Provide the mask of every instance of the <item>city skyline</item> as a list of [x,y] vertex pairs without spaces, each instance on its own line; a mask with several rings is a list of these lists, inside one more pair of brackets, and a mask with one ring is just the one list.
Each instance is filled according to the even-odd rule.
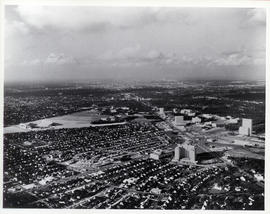
[[128,80],[150,80],[173,79],[185,80],[189,79],[208,80],[214,79],[227,80],[265,80],[265,9],[251,8],[189,8],[123,7],[54,6],[9,6],[5,7],[5,81],[68,81],[73,80],[77,81],[99,79]]

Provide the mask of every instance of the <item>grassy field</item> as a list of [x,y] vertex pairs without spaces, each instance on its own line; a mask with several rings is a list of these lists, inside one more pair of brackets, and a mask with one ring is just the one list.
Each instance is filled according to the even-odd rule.
[[27,132],[35,130],[39,131],[41,130],[52,129],[73,128],[77,128],[88,127],[92,121],[99,120],[102,116],[107,117],[104,115],[100,115],[99,112],[95,111],[91,111],[87,111],[77,112],[72,114],[61,116],[44,119],[43,120],[31,121],[31,123],[39,124],[42,121],[48,121],[51,123],[55,123],[60,124],[60,125],[52,127],[38,128],[34,129],[30,129],[22,128],[21,126],[17,125],[10,126],[4,128],[4,133],[26,132]]

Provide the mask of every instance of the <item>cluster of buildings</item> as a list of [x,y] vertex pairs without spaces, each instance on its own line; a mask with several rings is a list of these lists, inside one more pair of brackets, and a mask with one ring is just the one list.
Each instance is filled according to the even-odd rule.
[[[242,118],[242,125],[239,127],[239,124],[240,119],[229,116],[224,117],[216,115],[210,114],[199,114],[195,112],[190,109],[183,109],[179,112],[177,109],[173,109],[172,115],[168,112],[165,113],[164,108],[159,108],[158,115],[166,121],[174,127],[180,130],[185,131],[188,125],[194,124],[198,127],[201,127],[202,131],[210,130],[217,127],[224,127],[227,125],[233,125],[237,131],[238,126],[238,136],[234,136],[228,135],[229,140],[227,139],[222,139],[227,142],[231,142],[237,144],[246,145],[257,146],[257,141],[250,142],[252,134],[252,119]],[[194,144],[194,145],[188,142],[183,143],[185,144],[179,144],[175,147],[174,151],[174,155],[173,162],[179,162],[185,164],[197,164],[201,157],[200,153],[207,153],[210,151],[202,145]],[[163,154],[161,150],[157,150],[152,152],[150,156],[151,159],[159,160]],[[224,151],[224,148],[220,150]],[[231,137],[233,140],[232,142]]]
[[164,111],[164,108],[159,108],[159,112],[158,113],[161,118],[164,119],[166,118],[166,115]]
[[[240,118],[234,118],[230,116],[225,116],[227,117],[210,114],[201,114],[199,115],[195,112],[190,109],[181,109],[179,112],[178,110],[174,108],[172,112],[174,114],[170,115],[166,115],[164,108],[159,108],[158,115],[163,119],[169,119],[172,121],[172,125],[178,129],[183,130],[185,130],[185,126],[189,124],[195,124],[201,127],[205,130],[217,127],[223,127],[230,124],[233,125],[237,125],[239,124]],[[246,136],[251,136],[253,131],[252,126],[252,119],[248,119],[244,118],[242,120],[242,124],[239,128],[238,131],[239,135]]]
[[157,160],[164,159],[162,158],[167,158],[173,155],[173,153],[171,149],[161,150],[163,149],[158,149],[154,150],[151,154],[150,152],[150,159]]

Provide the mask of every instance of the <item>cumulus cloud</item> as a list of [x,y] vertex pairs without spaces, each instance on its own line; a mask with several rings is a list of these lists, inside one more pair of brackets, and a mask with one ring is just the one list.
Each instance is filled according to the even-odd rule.
[[174,52],[166,53],[157,50],[151,49],[153,50],[143,50],[139,44],[137,44],[132,46],[121,49],[117,51],[112,51],[110,50],[102,54],[97,58],[101,63],[105,61],[107,62],[111,62],[113,66],[137,66],[137,67],[142,65],[151,64],[175,64],[179,63],[179,60]]
[[[265,11],[261,9],[233,8],[148,8],[95,7],[61,6],[40,6],[21,5],[5,7],[6,26],[5,31],[6,56],[11,58],[4,63],[18,67],[17,75],[21,73],[20,65],[28,66],[43,65],[48,70],[63,70],[72,75],[75,70],[83,77],[87,77],[87,72],[95,74],[94,70],[102,71],[110,73],[117,73],[117,69],[111,69],[111,66],[131,68],[138,67],[142,71],[148,70],[154,72],[160,68],[165,71],[174,70],[186,67],[194,71],[198,68],[206,68],[223,78],[222,67],[231,66],[236,66],[235,70],[248,72],[247,68],[242,67],[238,65],[252,65],[249,67],[254,69],[253,65],[265,65],[265,16]],[[248,51],[232,51],[244,47]],[[254,51],[257,47],[262,49],[261,53]],[[256,69],[260,74],[264,74],[262,70]],[[71,69],[71,65],[76,65],[81,64]],[[232,50],[224,54],[225,50]],[[32,69],[39,73],[38,69]],[[29,59],[32,55],[33,59]],[[84,68],[86,72],[82,72]]]
[[106,51],[99,56],[98,55],[97,59],[102,60],[109,60],[107,61],[114,60],[126,60],[130,59],[130,60],[138,58],[140,54],[141,48],[140,44],[135,44],[121,49],[117,51],[114,51],[110,50]]
[[144,57],[143,60],[150,63],[161,64],[171,65],[174,64],[179,64],[180,62],[180,60],[178,56],[173,52],[166,53],[161,51],[154,50],[150,50]]
[[39,65],[43,62],[39,59],[32,59],[28,60],[24,60],[22,63],[22,65],[31,66]]
[[122,49],[117,53],[116,57],[119,58],[125,59],[130,58],[134,58],[138,56],[140,51],[141,51],[141,46],[138,44],[134,45],[136,46],[127,47]]
[[78,63],[78,59],[77,61],[74,57],[68,56],[67,56],[63,53],[50,53],[46,59],[45,62],[47,64],[56,64],[60,65],[67,64],[71,64]]
[[179,66],[184,65],[218,66],[231,66],[254,65],[261,65],[265,64],[265,55],[260,53],[265,53],[260,50],[258,54],[250,55],[246,53],[246,50],[226,52],[223,52],[216,56],[198,55],[197,56],[191,55],[184,55],[180,56],[173,52],[168,53],[152,49],[147,51],[143,50],[139,44],[131,46],[115,51],[110,50],[96,57],[84,59],[79,60],[71,56],[68,56],[63,53],[51,53],[44,59],[39,59],[23,60],[22,65],[32,66],[41,64],[54,65],[89,64],[103,64],[110,65],[114,67],[139,67],[147,65]]
[[9,21],[6,20],[5,23],[5,33],[6,37],[8,37],[19,34],[26,35],[29,33],[29,29],[27,25],[23,22],[15,20]]
[[152,50],[150,51],[146,54],[145,58],[151,60],[163,59],[164,58],[164,54],[156,50]]
[[266,11],[265,9],[255,8],[253,9],[251,9],[247,11],[247,19],[248,23],[255,25],[265,25],[266,23]]
[[51,53],[45,58],[40,58],[28,59],[24,59],[21,64],[25,66],[29,66],[44,65],[44,64],[51,65],[62,65],[75,64],[79,64],[79,61],[75,58],[71,56],[68,56],[63,53]]
[[254,50],[253,56],[252,54],[248,54],[246,50],[242,50],[238,51],[224,52],[219,56],[218,56],[209,63],[213,65],[213,64],[221,66],[232,66],[251,65],[261,65],[265,63],[265,59],[264,55],[257,53]]
[[236,54],[231,54],[226,57],[220,58],[214,61],[218,65],[224,65],[237,66],[242,65],[249,64],[249,63],[251,59],[251,57],[246,55]]
[[161,51],[152,49],[147,51],[143,50],[140,45],[129,46],[118,51],[108,51],[98,57],[101,63],[108,62],[115,66],[126,66],[124,67],[133,66],[138,66],[150,64],[161,65],[176,65],[180,66],[184,64],[189,65],[203,65],[210,66],[214,65],[221,66],[231,66],[252,65],[256,65],[265,63],[264,55],[254,53],[254,55],[248,54],[246,50],[223,52],[218,55],[214,56],[202,55],[184,55],[180,56],[173,52],[168,53]]

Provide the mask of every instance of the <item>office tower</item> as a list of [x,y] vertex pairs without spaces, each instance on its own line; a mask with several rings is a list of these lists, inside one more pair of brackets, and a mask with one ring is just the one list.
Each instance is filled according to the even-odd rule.
[[184,117],[182,116],[175,116],[175,125],[183,125],[184,123]]
[[240,135],[251,136],[252,134],[252,119],[247,119],[243,118],[242,121],[242,125],[243,126],[239,127],[239,133]]

